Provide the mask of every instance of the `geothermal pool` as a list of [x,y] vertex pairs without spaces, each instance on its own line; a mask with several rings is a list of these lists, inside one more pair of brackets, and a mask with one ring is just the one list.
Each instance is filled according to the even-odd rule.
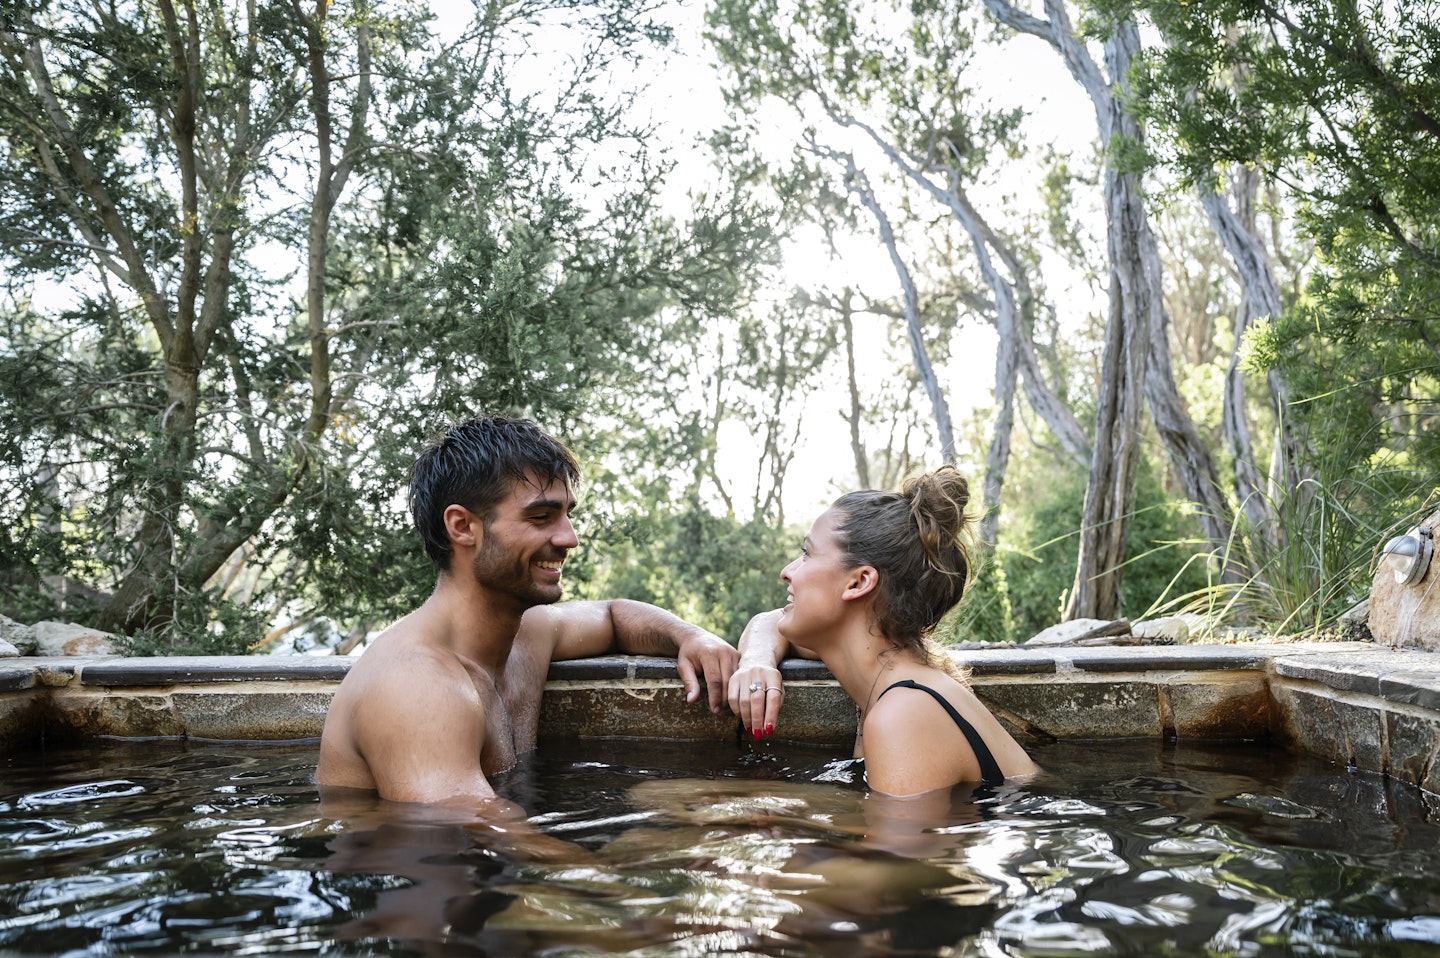
[[204,746],[171,742],[107,742],[0,754],[0,953],[92,955],[197,952],[217,954],[768,955],[947,955],[1211,954],[1421,955],[1440,949],[1440,825],[1419,788],[1263,744],[1138,742],[1062,743],[1033,750],[1046,773],[1033,782],[986,791],[963,787],[935,802],[898,802],[867,794],[843,752],[810,744],[745,745],[612,739],[549,742],[496,784],[528,817],[503,829],[352,796],[320,802],[312,784],[316,746]]

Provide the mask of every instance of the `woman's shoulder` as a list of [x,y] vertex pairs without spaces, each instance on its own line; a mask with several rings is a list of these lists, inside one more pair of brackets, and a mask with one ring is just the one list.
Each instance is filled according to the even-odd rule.
[[[937,695],[948,701],[957,694],[966,690],[967,686],[962,682],[938,668],[927,668],[897,676],[886,684],[877,697],[877,704],[882,699],[899,701],[911,699],[922,702]],[[911,691],[911,695],[899,694],[902,689]]]
[[895,735],[911,736],[930,727],[954,726],[954,722],[936,707],[937,703],[952,707],[951,699],[965,688],[952,678],[941,673],[900,676],[888,683],[879,694],[868,712],[864,737]]

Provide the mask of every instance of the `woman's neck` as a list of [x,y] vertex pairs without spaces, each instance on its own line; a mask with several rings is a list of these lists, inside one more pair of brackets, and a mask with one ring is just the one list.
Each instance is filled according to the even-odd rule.
[[922,664],[922,658],[915,649],[899,646],[878,635],[867,635],[862,641],[838,644],[832,651],[822,653],[821,658],[863,715],[886,685],[885,676],[892,674],[897,667]]

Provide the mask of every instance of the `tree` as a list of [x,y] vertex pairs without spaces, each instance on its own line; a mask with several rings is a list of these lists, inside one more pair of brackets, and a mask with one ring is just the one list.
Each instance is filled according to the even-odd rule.
[[[640,55],[665,34],[646,5],[558,0],[483,5],[469,31],[447,46],[430,36],[423,6],[316,3],[177,5],[162,0],[115,8],[58,0],[10,5],[0,28],[4,96],[0,98],[0,236],[10,297],[0,362],[6,577],[43,603],[55,575],[98,586],[99,624],[128,632],[168,630],[176,643],[211,623],[216,575],[247,542],[279,600],[328,594],[360,617],[391,608],[401,591],[386,582],[415,562],[396,545],[404,523],[394,501],[409,456],[438,421],[480,409],[529,412],[562,427],[604,386],[624,382],[665,304],[730,296],[735,266],[764,230],[720,210],[679,225],[657,215],[652,197],[665,168],[645,151],[643,133],[622,123],[626,101],[597,87],[611,64]],[[572,75],[543,92],[512,87],[527,32],[540,23],[573,39]],[[617,178],[591,160],[600,145],[628,156]],[[60,282],[70,290],[58,306],[42,293]],[[355,588],[355,572],[386,579]]]
[[845,187],[873,216],[881,244],[893,265],[901,291],[902,313],[915,371],[929,398],[940,446],[940,457],[945,462],[953,464],[958,456],[949,406],[931,360],[922,323],[920,296],[911,268],[899,248],[890,218],[878,200],[867,176],[856,166],[853,155],[820,146],[812,140],[808,149],[843,167]]
[[[1010,243],[988,224],[967,195],[970,184],[982,174],[990,155],[1012,151],[1016,114],[984,109],[965,82],[965,68],[974,44],[974,23],[958,8],[937,2],[912,7],[913,18],[899,30],[855,4],[804,4],[783,10],[770,3],[758,12],[746,4],[719,3],[710,13],[711,36],[732,74],[732,101],[753,106],[772,94],[784,100],[806,121],[805,150],[832,159],[847,187],[870,213],[882,247],[897,270],[917,371],[930,397],[944,458],[956,455],[948,407],[932,372],[919,322],[921,297],[912,268],[899,249],[893,218],[852,151],[825,144],[816,131],[822,124],[831,139],[858,130],[901,181],[891,192],[913,186],[968,238],[983,290],[966,288],[949,298],[991,320],[1001,336],[996,370],[997,414],[985,466],[986,537],[995,538],[1014,413],[1013,398],[1018,382],[1067,455],[1089,458],[1089,439],[1044,372],[1033,338],[1038,301],[1027,268]],[[929,228],[941,276],[954,277],[963,267],[944,230],[912,214]],[[908,203],[889,199],[891,207]]]
[[1169,338],[1170,320],[1163,301],[1160,254],[1149,220],[1141,174],[1125,162],[1125,155],[1143,150],[1144,134],[1128,97],[1131,65],[1142,49],[1138,25],[1126,9],[1101,10],[1096,25],[1103,31],[1104,71],[1095,61],[1062,0],[1045,0],[1043,17],[1035,17],[1004,0],[985,0],[986,7],[999,22],[1049,43],[1093,102],[1100,138],[1107,148],[1104,182],[1110,288],[1110,309],[1095,432],[1096,436],[1076,580],[1066,616],[1112,616],[1118,605],[1119,571],[1124,559],[1125,526],[1135,504],[1140,389],[1153,423],[1187,495],[1195,504],[1207,537],[1220,551],[1230,539],[1231,510],[1222,493],[1218,470],[1179,395],[1174,377]]
[[[1139,63],[1135,101],[1153,127],[1155,157],[1201,192],[1244,278],[1243,286],[1257,322],[1249,338],[1251,365],[1265,373],[1284,431],[1276,445],[1283,470],[1271,470],[1271,521],[1259,527],[1278,547],[1297,536],[1372,541],[1431,492],[1440,432],[1436,427],[1440,392],[1440,254],[1434,197],[1440,184],[1440,83],[1436,72],[1440,24],[1431,4],[1364,2],[1322,4],[1226,0],[1188,5],[1142,4],[1168,42]],[[1287,301],[1267,288],[1265,264],[1242,200],[1232,213],[1216,201],[1217,189],[1226,179],[1282,185],[1302,239],[1315,245],[1315,262],[1303,292]],[[1286,528],[1285,515],[1330,517],[1323,529]],[[1346,502],[1347,509],[1311,508],[1306,500],[1318,492],[1327,503]],[[1354,589],[1326,589],[1340,603],[1366,584],[1357,579]]]

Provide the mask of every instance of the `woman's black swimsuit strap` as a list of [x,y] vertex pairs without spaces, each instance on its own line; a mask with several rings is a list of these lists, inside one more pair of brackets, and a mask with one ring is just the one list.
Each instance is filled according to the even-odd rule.
[[975,754],[982,773],[982,783],[989,785],[1003,784],[1005,777],[981,735],[942,695],[933,689],[910,680],[902,680],[889,685],[877,698],[876,702],[892,689],[898,687],[917,689],[926,692],[941,704],[963,733]]

